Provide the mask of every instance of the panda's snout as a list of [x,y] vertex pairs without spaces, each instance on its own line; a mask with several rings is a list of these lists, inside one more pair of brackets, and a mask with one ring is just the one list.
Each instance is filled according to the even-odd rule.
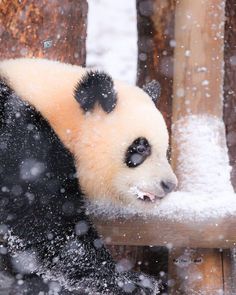
[[161,181],[160,186],[161,184],[161,187],[163,190],[165,194],[167,194],[173,191],[176,187],[176,183],[175,183],[171,181],[165,180],[166,181]]

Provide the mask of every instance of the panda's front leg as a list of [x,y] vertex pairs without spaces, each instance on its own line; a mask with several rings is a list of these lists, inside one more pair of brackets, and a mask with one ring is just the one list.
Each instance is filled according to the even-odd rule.
[[[37,250],[42,260],[42,266],[39,272],[46,279],[59,281],[62,286],[72,294],[91,295],[99,295],[103,294],[110,295],[154,295],[159,294],[157,283],[151,278],[139,273],[127,272],[118,272],[115,263],[110,254],[103,244],[97,233],[87,218],[83,217],[84,218],[74,225],[70,223],[70,229],[68,233],[69,224],[63,226],[60,234],[57,234],[53,240],[38,245]],[[64,231],[67,227],[67,233]]]

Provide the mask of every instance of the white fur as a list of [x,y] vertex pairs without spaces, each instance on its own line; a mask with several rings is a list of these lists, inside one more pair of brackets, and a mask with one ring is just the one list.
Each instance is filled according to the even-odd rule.
[[[93,112],[84,114],[73,96],[74,87],[87,70],[80,67],[47,60],[33,59],[17,59],[0,62],[0,75],[6,77],[12,88],[25,100],[36,107],[49,122],[59,137],[75,156],[80,184],[88,197],[95,200],[99,199],[112,201],[114,204],[118,202],[124,205],[130,204],[147,208],[152,206],[152,204],[138,200],[132,188],[163,196],[163,192],[160,186],[160,181],[168,180],[176,183],[176,178],[166,158],[166,153],[168,146],[168,132],[162,115],[156,108],[150,97],[139,88],[115,81],[115,87],[118,94],[118,102],[116,108],[109,114],[105,113],[98,105]],[[138,137],[146,137],[152,147],[152,154],[144,163],[135,168],[128,168],[124,162],[125,153],[130,144]]]

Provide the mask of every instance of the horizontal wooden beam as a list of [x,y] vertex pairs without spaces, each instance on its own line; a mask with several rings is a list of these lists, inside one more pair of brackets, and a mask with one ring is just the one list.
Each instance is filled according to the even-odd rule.
[[236,243],[236,217],[215,218],[201,221],[174,221],[158,219],[158,217],[154,218],[141,218],[134,217],[127,219],[119,219],[109,220],[96,217],[94,220],[98,230],[107,244],[122,245],[137,245],[141,246],[146,245],[151,245],[166,246],[170,248],[174,247],[211,248],[226,248],[235,247]]

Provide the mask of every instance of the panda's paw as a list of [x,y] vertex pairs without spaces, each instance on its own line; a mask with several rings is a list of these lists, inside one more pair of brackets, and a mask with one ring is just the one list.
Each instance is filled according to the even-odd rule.
[[124,294],[141,295],[156,295],[160,294],[160,286],[158,282],[153,278],[142,273],[129,272],[127,273],[123,273],[123,276],[118,279],[117,283],[118,285],[122,290]]

